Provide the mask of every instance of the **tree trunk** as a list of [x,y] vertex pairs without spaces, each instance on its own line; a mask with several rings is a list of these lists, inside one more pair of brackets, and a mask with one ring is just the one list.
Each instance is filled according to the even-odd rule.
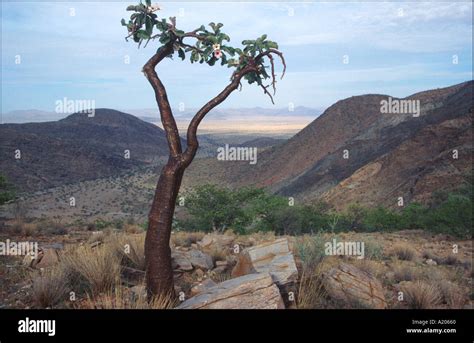
[[166,295],[175,296],[174,291],[173,272],[171,260],[170,238],[173,218],[177,196],[179,191],[184,170],[182,170],[174,160],[170,158],[165,166],[162,170],[156,188],[155,194],[149,215],[148,227],[146,235],[145,248],[147,290],[149,299],[155,295]]

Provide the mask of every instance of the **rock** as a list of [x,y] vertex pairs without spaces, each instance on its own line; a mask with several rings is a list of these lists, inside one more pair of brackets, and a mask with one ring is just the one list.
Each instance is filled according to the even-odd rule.
[[185,252],[175,251],[172,254],[172,265],[174,270],[177,269],[183,271],[188,271],[193,270],[193,267],[190,260]]
[[34,262],[36,260],[34,256],[30,254],[26,254],[22,262],[25,267],[32,267]]
[[232,277],[236,277],[253,273],[269,273],[277,285],[281,287],[285,287],[298,280],[298,272],[294,258],[290,251],[287,238],[282,238],[269,243],[265,243],[245,249],[239,254],[237,264],[232,271]]
[[226,235],[220,235],[208,234],[203,237],[197,244],[202,249],[208,249],[214,246],[222,248],[223,247],[228,246],[233,242],[235,238],[234,236]]
[[207,279],[192,287],[190,292],[191,296],[195,296],[207,290],[208,289],[213,287],[217,285],[212,279]]
[[198,247],[205,248],[210,247],[214,241],[215,241],[213,236],[211,235],[205,235],[197,244],[200,246]]
[[188,255],[191,263],[193,267],[198,268],[200,268],[204,270],[209,270],[213,268],[214,266],[212,258],[208,255],[198,250],[191,250]]
[[53,249],[46,249],[44,250],[43,250],[42,254],[38,256],[38,261],[37,263],[33,262],[33,266],[38,269],[51,267],[52,266],[59,262],[59,256],[57,250]]
[[143,282],[145,278],[145,271],[140,270],[133,268],[123,266],[121,270],[121,274],[122,280],[126,283],[130,285],[137,285],[143,283]]
[[324,287],[329,296],[335,300],[350,304],[358,304],[365,308],[380,309],[385,309],[387,305],[381,284],[378,280],[368,273],[361,270],[352,265],[344,263],[340,263],[338,267],[332,268],[323,274],[323,281]]
[[437,265],[437,262],[432,259],[428,259],[424,262],[428,265]]
[[227,267],[228,266],[228,262],[226,261],[216,261],[216,267],[220,267],[223,266]]
[[284,303],[278,288],[274,283],[270,274],[266,273],[260,273],[258,274],[251,274],[228,280],[213,287],[207,289],[200,294],[189,299],[180,304],[176,309],[284,309]]

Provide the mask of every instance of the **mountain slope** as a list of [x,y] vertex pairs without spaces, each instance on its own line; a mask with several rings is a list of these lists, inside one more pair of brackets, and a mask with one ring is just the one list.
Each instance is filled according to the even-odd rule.
[[[96,109],[94,117],[88,117],[87,114],[76,113],[56,122],[17,124],[6,124],[0,125],[0,135],[1,139],[0,150],[0,170],[14,185],[19,190],[24,191],[37,190],[67,183],[109,176],[135,168],[155,163],[160,157],[167,156],[168,147],[163,130],[152,124],[144,122],[132,115],[108,109]],[[18,148],[21,152],[21,159],[15,159],[15,152]],[[130,151],[130,159],[125,158],[126,149]]]
[[[397,197],[402,196],[407,200],[427,201],[432,192],[442,188],[452,188],[458,184],[462,176],[470,171],[472,159],[472,103],[473,81],[450,87],[422,92],[409,96],[403,100],[420,100],[420,115],[416,117],[409,113],[381,113],[381,101],[389,99],[387,95],[367,95],[352,97],[338,102],[330,107],[319,117],[304,129],[285,143],[258,154],[258,165],[252,166],[247,163],[226,163],[224,175],[234,186],[251,185],[266,187],[276,193],[309,201],[324,200],[337,207],[342,208],[355,201],[373,205],[378,204],[395,205]],[[452,149],[459,149],[459,159],[452,159]]]

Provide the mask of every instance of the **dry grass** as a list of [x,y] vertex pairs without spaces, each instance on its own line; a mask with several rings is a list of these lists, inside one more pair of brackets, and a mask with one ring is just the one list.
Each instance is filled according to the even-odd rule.
[[105,229],[105,230],[97,232],[93,232],[89,237],[87,243],[93,243],[98,242],[103,243],[111,236],[112,232],[110,229]]
[[297,298],[296,305],[298,309],[311,309],[324,308],[326,300],[326,294],[323,286],[322,277],[322,270],[321,265],[312,270],[308,268],[304,270],[301,276],[299,285],[298,290],[298,294]]
[[216,273],[211,271],[209,275],[210,279],[218,284],[225,281],[232,279],[231,272],[230,270],[224,273]]
[[156,297],[150,302],[147,301],[146,295],[142,294],[135,295],[127,288],[117,285],[114,289],[100,294],[95,297],[88,297],[81,305],[82,308],[87,309],[171,309],[177,306],[178,303],[176,299],[170,295],[160,296]]
[[138,234],[143,232],[144,231],[142,227],[138,225],[134,224],[128,224],[128,223],[124,225],[123,230],[125,233],[130,234]]
[[393,266],[394,280],[394,282],[397,283],[404,281],[414,281],[420,279],[420,275],[417,270],[413,267],[405,264],[398,263]]
[[144,252],[145,235],[144,233],[137,235],[122,235],[116,236],[110,239],[109,244],[113,244],[118,254],[118,255],[122,257],[122,263],[127,266],[141,270],[145,270],[145,250]]
[[403,292],[405,301],[408,307],[412,309],[429,309],[436,308],[441,303],[442,297],[438,288],[432,284],[422,281],[417,281],[415,282],[408,282],[403,285],[401,289]]
[[69,270],[78,274],[84,278],[90,291],[94,294],[109,290],[115,285],[120,278],[120,259],[112,245],[108,244],[93,248],[86,246],[81,246],[63,254],[63,260]]
[[18,219],[14,220],[11,226],[9,231],[13,234],[22,236],[27,237],[35,236],[39,234],[38,226],[36,224],[32,223],[28,223],[21,219]]
[[60,266],[46,269],[36,274],[32,278],[32,288],[31,297],[35,306],[42,308],[52,307],[59,303],[63,300],[67,290],[68,276],[66,270]]
[[171,237],[171,242],[176,246],[186,247],[190,247],[191,245],[196,243],[202,239],[205,235],[205,233],[201,232],[175,232]]
[[398,245],[394,245],[390,251],[390,255],[397,257],[399,260],[410,261],[414,260],[416,256],[416,252],[410,245],[406,244],[396,244]]
[[451,309],[462,309],[466,301],[467,297],[459,286],[452,282],[447,280],[442,280],[438,283],[438,287],[440,291],[444,301]]
[[456,265],[460,263],[459,259],[454,255],[450,254],[441,261],[442,264],[451,265],[451,266]]

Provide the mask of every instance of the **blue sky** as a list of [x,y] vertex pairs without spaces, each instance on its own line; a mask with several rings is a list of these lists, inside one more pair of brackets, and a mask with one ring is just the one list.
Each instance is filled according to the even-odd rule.
[[[373,2],[363,3],[346,2],[338,3],[195,3],[163,2],[159,14],[164,17],[177,16],[179,29],[190,30],[212,21],[224,23],[223,30],[230,35],[232,46],[239,46],[242,39],[253,39],[264,33],[279,44],[286,57],[288,67],[286,77],[278,83],[274,107],[287,107],[290,101],[296,106],[324,107],[349,96],[372,93],[406,96],[421,90],[447,86],[472,79],[472,6],[471,2],[441,3],[394,2],[384,3]],[[94,99],[97,106],[121,109],[155,107],[153,92],[141,71],[141,67],[154,52],[159,42],[151,42],[147,48],[138,50],[133,42],[124,42],[125,30],[120,24],[121,18],[128,18],[124,7],[131,2],[109,2],[69,3],[40,2],[30,3],[2,2],[2,112],[21,109],[35,109],[54,111],[56,101],[62,99]],[[232,71],[228,68],[194,64],[176,59],[164,61],[157,69],[167,89],[173,108],[182,101],[187,108],[200,107],[224,88]],[[221,107],[273,107],[270,101],[256,85],[244,84],[242,92],[234,92]],[[16,55],[21,55],[21,64],[15,64]],[[459,64],[453,64],[453,54],[458,56]],[[343,64],[344,55],[349,56],[349,64]],[[123,63],[127,54],[130,58],[130,64]],[[179,16],[180,8],[184,9],[184,16]],[[75,16],[70,16],[71,8],[75,10]]]

